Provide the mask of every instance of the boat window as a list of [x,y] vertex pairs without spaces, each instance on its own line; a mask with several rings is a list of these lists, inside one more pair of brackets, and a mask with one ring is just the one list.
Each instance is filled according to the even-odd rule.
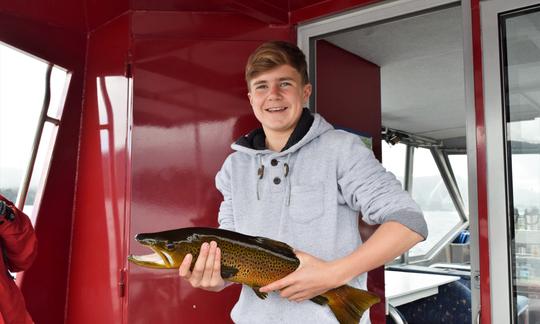
[[[35,216],[32,210],[46,177],[50,157],[55,138],[56,131],[63,109],[65,94],[69,81],[69,75],[67,71],[0,42],[0,193],[17,204],[21,208],[35,221]],[[46,96],[49,73],[50,75],[50,97]]]
[[465,207],[465,211],[469,211],[468,196],[468,179],[467,158],[466,154],[452,154],[448,155],[449,161],[454,175],[458,186],[459,191]]
[[382,141],[382,163],[386,170],[392,172],[401,183],[403,188],[404,181],[405,167],[404,160],[405,162],[406,145],[399,143],[395,145],[390,144],[385,141]]
[[540,163],[540,53],[540,6],[535,6],[530,8],[502,14],[499,19],[500,26],[503,90],[506,142],[506,178],[508,190],[508,235],[512,238],[510,251],[512,255],[512,290],[514,319],[518,318],[517,323],[523,323],[528,320],[520,316],[521,310],[519,297],[525,296],[529,299],[528,304],[531,311],[531,322],[538,323],[537,306],[540,301],[539,295],[540,277],[540,187],[540,172],[538,167]]
[[416,148],[414,156],[412,190],[411,194],[414,200],[418,203],[424,214],[428,226],[429,234],[428,238],[411,249],[409,255],[412,257],[426,254],[447,235],[452,231],[457,224],[461,223],[461,219],[454,205],[431,153],[428,149],[422,148]]

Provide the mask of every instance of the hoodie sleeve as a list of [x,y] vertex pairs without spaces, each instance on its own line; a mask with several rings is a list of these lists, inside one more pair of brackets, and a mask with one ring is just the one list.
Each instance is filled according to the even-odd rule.
[[231,155],[225,161],[221,169],[217,174],[215,180],[216,184],[216,188],[220,191],[223,196],[223,200],[220,205],[218,216],[219,228],[228,230],[235,231],[235,227],[233,215],[232,194],[231,185],[232,187],[231,176]]
[[3,215],[0,218],[0,244],[5,254],[7,268],[13,272],[23,271],[30,267],[37,253],[37,240],[30,219],[21,211],[16,208],[11,202],[0,195],[0,200],[4,201],[15,214],[15,218],[11,221],[6,220]]
[[428,234],[427,224],[419,207],[413,200],[409,193],[403,190],[400,183],[392,173],[386,171],[374,155],[372,151],[365,146],[359,137],[351,134],[346,134],[346,139],[341,141],[338,165],[338,185],[345,202],[349,207],[362,213],[364,221],[369,224],[380,224],[390,221],[398,222],[426,238]]

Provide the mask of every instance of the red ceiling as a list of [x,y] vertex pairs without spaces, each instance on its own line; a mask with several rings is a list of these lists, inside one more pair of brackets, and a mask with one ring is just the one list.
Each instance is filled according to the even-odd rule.
[[282,24],[295,23],[302,20],[298,19],[290,19],[294,16],[308,18],[313,18],[313,13],[324,14],[324,10],[330,10],[334,12],[340,11],[362,3],[371,2],[364,0],[163,0],[159,1],[151,0],[23,0],[16,1],[10,0],[0,0],[0,14],[26,19],[75,31],[84,32],[91,31],[111,19],[128,10],[182,11],[239,12],[270,24]]

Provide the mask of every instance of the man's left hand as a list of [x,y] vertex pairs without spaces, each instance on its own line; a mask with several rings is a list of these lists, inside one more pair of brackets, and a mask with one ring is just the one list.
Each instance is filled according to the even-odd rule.
[[310,299],[314,297],[322,294],[329,290],[342,285],[339,278],[335,277],[335,264],[331,262],[326,262],[311,255],[300,251],[294,251],[300,261],[300,265],[296,270],[285,277],[260,288],[260,292],[280,291],[280,296],[289,300],[298,302]]

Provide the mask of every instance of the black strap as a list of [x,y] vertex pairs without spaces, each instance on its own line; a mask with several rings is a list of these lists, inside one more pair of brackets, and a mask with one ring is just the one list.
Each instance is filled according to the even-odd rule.
[[[9,221],[11,222],[14,220],[15,216],[14,212],[7,205],[4,201],[0,201],[0,224],[1,226],[4,222],[4,218]],[[8,268],[8,264],[9,260],[7,254],[6,248],[2,245],[1,247],[3,260],[6,267],[6,275],[13,280],[16,278],[9,272]]]

